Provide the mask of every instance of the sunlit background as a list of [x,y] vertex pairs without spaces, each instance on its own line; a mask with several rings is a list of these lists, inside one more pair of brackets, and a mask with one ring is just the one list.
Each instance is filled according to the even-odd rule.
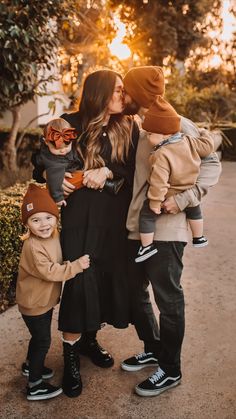
[[[68,49],[62,47],[60,50],[59,63],[62,69],[61,77],[63,86],[66,93],[73,96],[78,89],[78,81],[81,80],[81,73],[85,74],[98,66],[107,66],[122,72],[126,70],[133,65],[145,64],[144,57],[136,52],[127,42],[127,35],[132,35],[132,25],[124,23],[121,18],[120,13],[122,6],[122,2],[115,12],[111,12],[109,6],[109,1],[105,0],[101,0],[104,12],[101,19],[100,26],[101,34],[107,34],[106,46],[104,43],[104,38],[96,41],[91,58],[90,47],[85,42],[76,47],[76,44]],[[184,62],[176,61],[176,67],[183,71],[199,59],[198,65],[200,69],[204,70],[218,67],[223,65],[230,68],[234,64],[230,63],[231,46],[229,44],[236,29],[234,15],[229,11],[232,7],[232,0],[224,0],[220,12],[222,23],[220,27],[214,20],[210,13],[205,20],[209,26],[213,19],[213,29],[209,29],[207,35],[212,41],[211,48],[200,46],[189,51],[189,55]],[[91,36],[87,33],[91,28],[88,20],[86,24],[75,16],[74,19],[74,24],[79,28],[85,32],[85,40]],[[171,72],[169,65],[172,57],[168,55],[164,57],[162,64],[166,67],[166,76]],[[86,6],[88,10],[92,7],[93,2],[88,0]],[[184,6],[183,14],[188,13],[188,5]],[[143,0],[143,4],[148,4],[148,0]]]
[[[223,41],[230,41],[234,32],[236,31],[235,19],[232,13],[230,13],[231,4],[230,0],[224,0],[222,7],[221,15],[223,22],[221,30],[215,30],[208,33],[211,38]],[[120,19],[118,15],[114,15],[114,22],[117,29],[117,32],[115,37],[109,45],[109,48],[112,54],[117,57],[121,60],[125,60],[131,57],[132,53],[129,47],[125,44],[124,39],[126,35],[126,28],[124,23]],[[219,45],[212,48],[214,49],[215,55],[209,59],[209,66],[216,66],[222,64],[222,57]],[[148,0],[144,0],[143,3],[148,3]]]

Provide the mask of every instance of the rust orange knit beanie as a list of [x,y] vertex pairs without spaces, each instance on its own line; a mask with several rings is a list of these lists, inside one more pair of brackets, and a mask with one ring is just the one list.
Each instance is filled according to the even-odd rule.
[[59,218],[59,212],[58,208],[56,204],[51,197],[47,189],[38,186],[34,184],[30,184],[24,197],[21,209],[22,221],[25,226],[29,217],[39,212],[47,212]]
[[143,129],[149,132],[162,134],[166,135],[169,134],[173,134],[180,131],[180,117],[172,106],[162,97],[158,96],[145,115],[144,121],[142,125]]
[[142,66],[132,68],[128,71],[123,80],[125,90],[131,97],[140,107],[149,108],[150,106],[158,95],[164,95],[165,87],[164,80],[164,76],[163,69],[158,66]]

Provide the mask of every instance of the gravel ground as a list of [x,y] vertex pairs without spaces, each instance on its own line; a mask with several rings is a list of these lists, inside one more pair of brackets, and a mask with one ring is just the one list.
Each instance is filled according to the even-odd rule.
[[[186,333],[183,348],[182,359],[183,379],[181,385],[154,398],[141,398],[133,393],[133,386],[147,377],[154,370],[148,369],[135,373],[121,372],[119,365],[122,360],[131,355],[142,350],[133,327],[120,331],[107,326],[99,333],[99,342],[110,350],[115,358],[115,366],[107,371],[94,367],[86,357],[81,359],[81,371],[84,387],[82,395],[75,399],[70,399],[62,395],[57,398],[44,402],[28,402],[25,397],[25,378],[20,375],[20,366],[25,354],[29,337],[15,305],[0,316],[0,418],[8,419],[21,418],[27,419],[34,418],[101,419],[114,418],[135,419],[142,418],[153,419],[236,419],[236,325],[235,295],[236,247],[235,243],[236,231],[235,209],[236,205],[236,162],[223,162],[223,172],[220,182],[209,194],[203,205],[205,224],[205,232],[210,242],[208,248],[196,249],[188,246],[185,252],[184,260],[185,266],[182,283],[185,291],[186,305]],[[60,337],[57,331],[57,312],[55,310],[53,324],[53,341],[46,364],[56,369],[56,374],[51,382],[60,383],[62,372],[62,353]]]

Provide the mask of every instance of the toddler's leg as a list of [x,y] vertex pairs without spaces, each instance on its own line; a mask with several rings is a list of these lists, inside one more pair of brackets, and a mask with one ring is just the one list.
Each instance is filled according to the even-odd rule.
[[185,209],[186,215],[189,223],[193,238],[192,243],[194,247],[203,247],[208,245],[208,241],[206,237],[203,234],[203,220],[200,205],[199,205],[195,207],[189,207]]
[[198,238],[203,236],[203,219],[196,220],[190,219],[188,217],[188,220],[192,234],[193,239],[194,238]]
[[150,233],[144,233],[140,232],[140,238],[142,246],[144,247],[148,246],[153,243],[154,236],[154,232]]
[[140,212],[139,223],[140,238],[142,246],[139,249],[137,257],[135,258],[135,262],[141,262],[147,259],[156,253],[157,253],[157,250],[153,243],[155,227],[155,223],[157,216],[149,207],[149,201],[145,200],[142,207]]

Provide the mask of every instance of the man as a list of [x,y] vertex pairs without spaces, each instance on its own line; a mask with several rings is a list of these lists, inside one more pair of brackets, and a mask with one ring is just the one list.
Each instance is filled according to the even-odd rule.
[[[145,131],[141,131],[136,158],[136,167],[134,181],[133,195],[127,219],[127,227],[129,231],[129,268],[130,288],[133,322],[139,337],[144,343],[144,352],[127,359],[121,364],[121,368],[126,371],[137,371],[146,367],[157,366],[156,372],[135,387],[135,392],[141,396],[155,396],[166,390],[179,384],[181,380],[181,347],[183,342],[185,321],[184,308],[184,296],[180,281],[183,268],[182,257],[188,238],[186,215],[183,211],[187,206],[198,206],[201,197],[205,195],[209,187],[217,183],[221,170],[221,165],[215,152],[202,161],[200,174],[194,187],[165,201],[164,206],[165,214],[158,218],[156,225],[155,242],[158,252],[150,258],[141,264],[134,261],[140,246],[138,224],[139,213],[147,190],[147,181],[149,174],[149,157],[151,146],[147,140]],[[131,68],[124,78],[126,113],[138,114],[142,117],[158,95],[164,95],[164,75],[161,67],[149,66],[143,67]],[[185,118],[181,118],[181,130],[187,134],[193,135],[193,129],[198,136],[202,134],[193,123]],[[151,283],[156,303],[160,313],[159,320],[159,326],[153,311],[149,296],[148,286]]]

